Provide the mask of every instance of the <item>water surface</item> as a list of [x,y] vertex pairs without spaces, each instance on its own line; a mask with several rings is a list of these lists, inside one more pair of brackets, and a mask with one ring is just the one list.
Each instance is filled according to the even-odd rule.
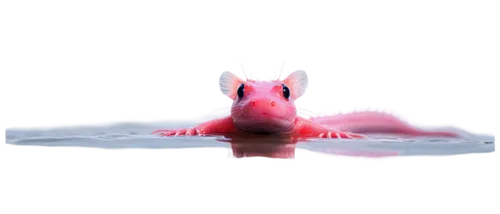
[[139,148],[158,149],[201,148],[227,148],[232,150],[235,157],[242,157],[259,156],[281,158],[293,158],[296,149],[303,149],[325,154],[370,157],[429,155],[452,155],[472,153],[483,153],[494,152],[494,136],[477,135],[460,131],[467,136],[458,139],[446,138],[431,138],[427,137],[409,138],[394,136],[370,135],[369,139],[348,140],[344,139],[318,139],[296,140],[285,138],[270,137],[266,136],[250,138],[230,138],[215,136],[202,137],[196,136],[162,137],[150,134],[153,130],[185,127],[189,127],[197,124],[185,123],[154,123],[148,124],[128,123],[105,126],[90,126],[44,129],[6,129],[6,143],[14,145],[70,147],[90,147],[112,149]]

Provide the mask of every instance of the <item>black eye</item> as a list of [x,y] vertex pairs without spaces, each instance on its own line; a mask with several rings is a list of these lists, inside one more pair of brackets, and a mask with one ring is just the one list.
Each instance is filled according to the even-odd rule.
[[238,97],[241,98],[244,96],[244,84],[241,84],[238,89],[237,92]]
[[290,97],[290,93],[289,89],[286,85],[282,84],[283,90],[283,94],[286,99],[288,99]]

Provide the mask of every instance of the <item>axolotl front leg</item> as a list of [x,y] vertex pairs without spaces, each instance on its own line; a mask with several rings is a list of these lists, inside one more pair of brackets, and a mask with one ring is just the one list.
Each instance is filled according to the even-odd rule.
[[226,117],[226,118],[211,120],[200,124],[194,127],[187,128],[173,129],[161,129],[153,131],[152,134],[157,134],[161,136],[180,136],[184,135],[191,136],[197,135],[201,136],[208,135],[220,135],[237,132],[237,130],[235,126],[231,117]]
[[337,130],[333,130],[322,125],[318,123],[298,116],[294,124],[295,128],[295,133],[301,136],[305,137],[328,138],[335,138],[348,139],[365,138],[364,135],[348,132],[339,131]]

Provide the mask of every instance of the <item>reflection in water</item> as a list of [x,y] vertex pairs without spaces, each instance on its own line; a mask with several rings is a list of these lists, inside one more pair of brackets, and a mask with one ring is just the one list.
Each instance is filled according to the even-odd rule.
[[367,148],[353,149],[346,145],[354,142],[333,142],[323,141],[325,142],[320,142],[304,143],[300,144],[299,150],[312,151],[317,154],[321,156],[343,160],[343,159],[348,160],[377,161],[384,161],[397,159],[403,157],[400,151],[391,149],[381,149]]
[[288,158],[295,158],[295,151],[298,145],[307,144],[309,140],[322,141],[328,145],[326,147],[318,146],[312,150],[325,154],[348,156],[369,157],[381,157],[398,156],[400,152],[396,151],[376,149],[365,150],[358,148],[342,148],[343,143],[345,145],[356,143],[356,139],[317,139],[313,138],[309,139],[303,138],[299,138],[295,136],[284,136],[262,135],[247,135],[243,136],[226,136],[222,139],[216,139],[219,141],[229,143],[233,152],[233,156],[237,158],[250,157]]
[[231,143],[230,144],[233,154],[233,156],[237,158],[250,157],[258,157],[281,158],[295,158],[295,151],[298,140],[296,137],[288,136],[257,135],[249,135],[247,136],[227,136],[223,139],[216,139],[219,141]]

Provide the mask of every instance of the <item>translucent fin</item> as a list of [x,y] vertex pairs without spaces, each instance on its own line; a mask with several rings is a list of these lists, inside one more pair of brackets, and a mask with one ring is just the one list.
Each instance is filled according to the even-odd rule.
[[228,71],[222,73],[219,80],[220,89],[222,93],[234,100],[236,97],[238,88],[244,81],[234,74]]
[[308,85],[308,78],[306,72],[302,70],[297,70],[286,77],[283,81],[283,83],[289,87],[291,91],[291,96],[294,100],[302,96],[305,92]]

